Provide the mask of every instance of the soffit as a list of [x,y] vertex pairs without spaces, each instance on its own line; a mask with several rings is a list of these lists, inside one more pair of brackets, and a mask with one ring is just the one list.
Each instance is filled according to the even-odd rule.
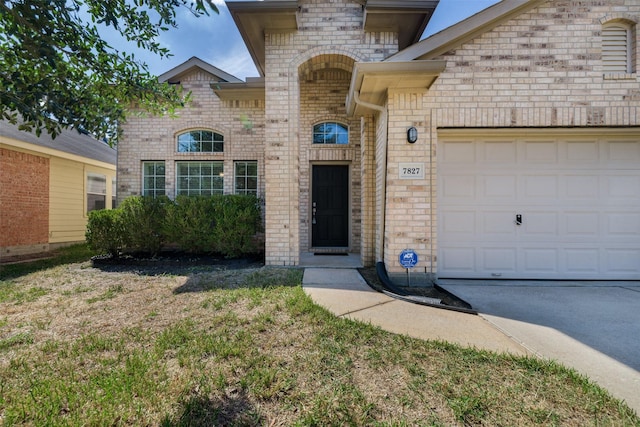
[[257,1],[230,1],[225,2],[238,29],[261,76],[265,76],[265,33],[291,32],[297,30],[298,26],[297,17],[298,8],[297,1],[279,1],[275,0]]
[[348,116],[366,114],[371,108],[365,105],[383,106],[389,90],[405,90],[428,89],[446,67],[446,61],[436,60],[397,62],[357,63],[355,64],[350,87],[346,103]]
[[247,78],[247,82],[217,82],[210,85],[213,90],[220,99],[227,100],[265,100],[265,85],[264,78]]
[[440,0],[432,0],[428,1],[420,0],[367,0],[364,6],[364,30],[368,32],[381,32],[386,31],[398,33],[399,49],[403,49],[417,42],[423,33],[431,17]]

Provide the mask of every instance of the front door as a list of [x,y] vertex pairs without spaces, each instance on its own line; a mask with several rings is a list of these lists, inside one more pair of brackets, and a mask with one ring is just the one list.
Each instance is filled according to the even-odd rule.
[[312,165],[312,230],[312,247],[347,247],[349,239],[349,167],[345,165]]

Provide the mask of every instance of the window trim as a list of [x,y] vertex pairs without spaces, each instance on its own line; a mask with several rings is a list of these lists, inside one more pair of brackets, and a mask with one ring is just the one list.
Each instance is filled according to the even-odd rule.
[[[312,145],[317,146],[348,146],[350,143],[350,130],[349,125],[343,122],[336,120],[325,120],[313,124],[312,129]],[[344,129],[346,132],[347,141],[345,143],[335,142],[327,142],[327,136],[330,135],[326,132],[321,133],[316,131],[317,128],[323,125],[336,125],[340,128]],[[316,135],[323,135],[323,142],[316,142]],[[339,133],[337,138],[339,138],[340,133]]]
[[[86,172],[85,181],[85,215],[94,210],[107,209],[107,175],[101,173],[95,172]],[[89,200],[90,195],[101,197],[103,200],[103,208],[96,208],[94,202],[94,206],[90,209]],[[90,191],[96,188],[91,188],[90,181],[97,179],[102,184],[98,191]]]
[[[223,153],[225,143],[224,134],[215,130],[206,128],[192,128],[194,129],[183,130],[176,134],[175,141],[176,153],[181,154],[197,154],[201,153],[206,154],[210,154]],[[180,138],[185,135],[193,136],[194,133],[199,133],[201,138],[197,141],[191,141],[190,144],[196,144],[197,148],[199,143],[199,149],[189,150],[181,150],[181,145]],[[204,132],[211,133],[211,140],[203,140],[202,136]],[[203,143],[211,143],[211,151],[207,150],[203,150]],[[219,150],[215,148],[219,146]]]
[[[190,196],[193,195],[220,195],[224,194],[224,161],[220,160],[181,160],[175,162],[175,196],[184,195]],[[202,168],[202,164],[211,164],[212,168],[212,174],[204,177],[201,173],[198,175],[180,175],[180,166],[184,164],[188,164],[190,168],[199,163],[201,172]],[[199,189],[186,188],[186,192],[181,192],[180,180],[185,177],[188,179],[197,177],[199,181]],[[211,192],[203,194],[202,182],[203,178],[211,178]],[[215,170],[215,166],[220,166],[218,174],[214,174]],[[214,185],[216,182],[220,182],[219,189]]]
[[[140,194],[143,196],[149,196],[154,197],[162,196],[166,195],[167,184],[166,163],[164,160],[144,160],[141,162],[142,172],[142,179],[141,190]],[[145,164],[154,163],[154,175],[152,176],[154,179],[154,185],[158,177],[163,176],[165,185],[162,189],[161,195],[157,187],[154,186],[153,190],[153,194],[147,194],[147,190],[145,184],[145,179],[147,176],[145,173]],[[156,173],[157,164],[161,163],[164,167],[165,175],[159,175]]]
[[[259,165],[257,160],[236,160],[233,162],[234,166],[234,175],[233,188],[234,194],[249,194],[257,196],[259,195]],[[255,176],[246,174],[238,176],[237,165],[243,163],[246,165],[251,164],[255,164],[256,172]],[[253,189],[249,190],[246,187],[246,183],[248,182],[248,178],[255,178],[256,186],[254,190]],[[245,182],[245,188],[240,190],[237,187],[238,177],[244,178]]]

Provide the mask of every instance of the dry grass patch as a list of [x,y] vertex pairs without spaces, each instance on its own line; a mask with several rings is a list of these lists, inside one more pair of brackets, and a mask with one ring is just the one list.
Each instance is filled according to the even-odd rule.
[[440,342],[427,342],[393,334],[357,322],[336,318],[311,302],[300,287],[301,270],[281,268],[208,269],[174,274],[148,274],[134,269],[107,271],[93,268],[89,262],[63,264],[0,281],[0,425],[291,425],[621,425],[640,425],[631,410],[582,377],[554,363],[466,349]]

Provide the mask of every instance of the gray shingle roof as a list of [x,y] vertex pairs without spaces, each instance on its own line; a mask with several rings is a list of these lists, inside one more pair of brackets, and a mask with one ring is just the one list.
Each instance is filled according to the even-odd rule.
[[13,125],[4,120],[0,120],[0,136],[2,136],[56,150],[115,165],[116,163],[116,149],[103,142],[98,140],[87,134],[80,133],[76,130],[64,130],[54,140],[44,131],[39,138],[33,133],[19,130],[17,125]]

